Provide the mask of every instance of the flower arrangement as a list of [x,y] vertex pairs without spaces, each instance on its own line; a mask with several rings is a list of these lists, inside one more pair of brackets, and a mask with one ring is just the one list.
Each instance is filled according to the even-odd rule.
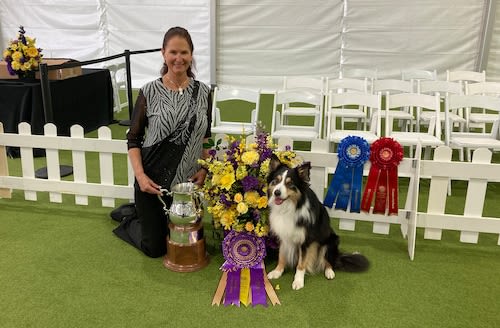
[[207,211],[212,214],[215,229],[222,228],[226,230],[244,231],[254,234],[259,237],[267,236],[269,229],[267,205],[267,185],[266,178],[269,172],[269,165],[271,154],[276,154],[282,162],[292,167],[302,162],[292,150],[288,147],[284,150],[278,152],[269,135],[264,132],[260,131],[256,133],[255,142],[248,143],[246,138],[237,139],[228,136],[228,146],[224,150],[222,159],[217,158],[217,149],[220,144],[220,139],[215,146],[214,140],[210,140],[209,147],[214,147],[209,152],[209,158],[198,162],[209,170],[202,189],[208,202]]
[[23,77],[33,75],[34,77],[34,72],[37,70],[42,58],[41,49],[36,47],[36,41],[37,40],[25,35],[25,31],[23,26],[20,26],[18,38],[9,42],[8,48],[3,51],[3,59],[6,61],[8,70],[11,75],[18,75],[19,77]]

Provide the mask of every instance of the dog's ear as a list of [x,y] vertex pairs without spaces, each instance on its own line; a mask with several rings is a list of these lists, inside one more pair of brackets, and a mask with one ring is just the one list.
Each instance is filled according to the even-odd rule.
[[311,166],[310,162],[304,162],[304,163],[297,167],[296,169],[299,176],[303,181],[309,182],[310,180],[310,172]]
[[270,173],[271,172],[275,170],[282,164],[279,158],[273,153],[271,156],[269,166]]

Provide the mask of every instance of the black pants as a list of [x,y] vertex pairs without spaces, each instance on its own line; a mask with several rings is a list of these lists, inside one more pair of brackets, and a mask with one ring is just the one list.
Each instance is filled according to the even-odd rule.
[[[163,205],[156,195],[141,192],[136,182],[135,187],[135,204],[137,215],[123,220],[117,228],[113,232],[120,238],[144,252],[147,256],[154,257],[159,257],[165,255],[167,251],[166,246],[166,238],[168,234],[168,218],[163,208]],[[172,197],[166,196],[163,199],[169,208],[172,202]]]

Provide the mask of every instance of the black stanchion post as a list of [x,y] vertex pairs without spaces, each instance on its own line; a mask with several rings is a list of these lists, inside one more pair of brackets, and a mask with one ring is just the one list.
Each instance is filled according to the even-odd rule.
[[129,116],[129,120],[124,120],[119,122],[120,125],[129,126],[131,121],[133,109],[133,102],[132,97],[133,99],[132,90],[131,68],[130,61],[130,49],[129,51],[128,49],[124,51],[125,57],[126,72],[127,86],[127,96],[128,104]]
[[[42,100],[44,112],[45,123],[54,123],[54,118],[53,113],[51,92],[50,88],[48,72],[48,65],[45,63],[41,63],[39,69],[40,73],[40,77],[42,96]],[[66,165],[60,165],[60,176],[62,177],[70,175],[73,173],[73,167]],[[35,177],[47,179],[48,175],[47,167],[43,167],[35,171]]]
[[48,65],[45,63],[41,63],[39,68],[40,74],[41,87],[42,95],[42,103],[43,103],[45,123],[54,123],[52,104],[51,92],[49,83],[48,70]]

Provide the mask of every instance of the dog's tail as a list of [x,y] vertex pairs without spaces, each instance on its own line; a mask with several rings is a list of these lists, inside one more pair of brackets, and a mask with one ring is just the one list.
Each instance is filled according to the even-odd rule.
[[363,255],[359,253],[343,253],[339,255],[334,266],[336,269],[345,271],[350,272],[362,272],[368,270],[370,264],[367,258]]
[[368,260],[365,256],[361,254],[356,252],[352,253],[343,253],[339,251],[339,245],[340,241],[338,236],[334,232],[328,237],[327,259],[332,265],[334,269],[339,270],[350,272],[362,272],[368,270],[370,265]]

